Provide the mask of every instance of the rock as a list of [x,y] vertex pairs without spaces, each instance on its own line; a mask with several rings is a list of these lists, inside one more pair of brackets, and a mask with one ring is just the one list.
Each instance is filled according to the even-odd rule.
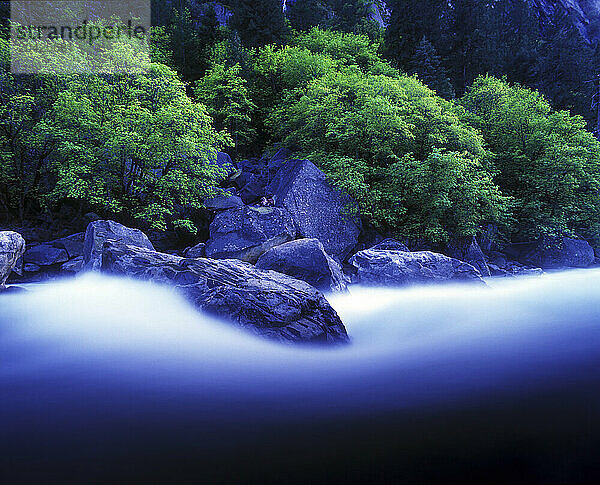
[[69,253],[64,249],[55,247],[50,243],[42,244],[29,248],[24,255],[24,264],[34,264],[41,267],[57,265],[69,261]]
[[454,240],[447,245],[447,254],[451,257],[468,263],[478,269],[483,276],[492,276],[488,266],[486,258],[475,237],[467,237],[465,238],[458,238]]
[[216,159],[216,165],[220,167],[224,171],[223,176],[226,178],[235,173],[236,171],[235,165],[232,160],[230,156],[226,153],[222,152],[218,152]]
[[514,274],[499,266],[495,264],[489,262],[488,267],[490,271],[491,275],[491,276],[498,277],[512,277],[515,275]]
[[206,245],[206,256],[215,259],[238,259],[248,262],[255,263],[261,255],[273,247],[280,245],[295,238],[296,232],[292,218],[285,210],[278,208],[241,207],[218,213],[211,225],[210,230],[210,238]]
[[184,251],[184,256],[191,259],[196,258],[204,258],[206,255],[206,244],[204,243],[200,243],[195,246],[191,248],[189,248]]
[[69,273],[74,274],[78,273],[82,271],[84,266],[84,260],[82,255],[69,261],[65,263],[61,266],[61,270],[65,273]]
[[104,244],[101,270],[107,273],[132,277],[175,286],[198,308],[218,317],[226,319],[258,335],[281,342],[338,344],[348,342],[347,333],[339,317],[321,293],[307,283],[276,272],[259,270],[247,263],[235,260],[187,259],[155,252],[109,240]]
[[255,203],[259,199],[267,194],[266,190],[267,180],[266,176],[260,175],[252,175],[248,183],[240,190],[239,195],[244,204],[250,204]]
[[495,251],[491,251],[489,254],[489,262],[488,266],[492,265],[492,264],[500,268],[501,269],[506,269],[508,262],[506,256],[502,253]]
[[404,244],[396,240],[392,239],[386,239],[369,249],[376,250],[390,250],[397,251],[410,252],[409,248]]
[[307,238],[315,238],[320,240],[328,254],[343,262],[357,244],[362,225],[359,217],[347,215],[348,207],[355,207],[352,199],[333,188],[327,180],[325,174],[308,160],[293,160],[285,163],[277,172],[268,187],[267,192],[275,197],[276,206],[284,208],[291,214],[300,236]]
[[272,174],[276,173],[286,162],[293,154],[293,152],[286,148],[280,148],[276,153],[268,162],[267,165],[269,172]]
[[587,241],[562,237],[548,237],[536,243],[524,244],[515,244],[506,249],[508,254],[524,264],[539,267],[543,269],[580,268],[585,268],[594,264],[595,255],[593,249]]
[[84,220],[85,220],[89,223],[101,220],[103,219],[97,214],[92,212],[89,213],[86,213],[84,216]]
[[23,265],[23,272],[26,273],[36,273],[40,272],[42,268],[39,266],[35,264],[29,263],[27,263]]
[[57,248],[62,248],[66,250],[70,259],[78,258],[83,256],[83,250],[85,237],[85,233],[79,233],[64,238],[53,241],[48,243]]
[[595,254],[593,249],[587,241],[574,239],[564,237],[548,239],[541,243],[538,247],[539,256],[534,263],[543,269],[570,268],[586,268],[594,264]]
[[276,271],[307,282],[319,290],[328,292],[346,291],[346,279],[339,264],[326,253],[321,242],[316,239],[301,239],[283,244],[269,250],[258,259],[256,267],[260,269]]
[[146,235],[141,231],[136,229],[132,229],[113,221],[94,221],[88,225],[85,235],[83,261],[84,259],[84,269],[89,270],[97,270],[101,268],[102,248],[104,242],[108,239],[116,240],[124,243],[133,246],[154,250],[153,246]]
[[205,207],[209,210],[216,211],[220,211],[234,208],[239,207],[245,205],[241,198],[233,195],[227,195],[225,196],[221,196],[206,200],[204,203]]
[[470,264],[440,254],[429,252],[409,252],[382,250],[366,250],[358,253],[351,258],[350,263],[357,268],[357,279],[360,284],[372,286],[397,286],[454,281],[471,281],[483,284],[480,272]]
[[26,247],[25,241],[21,235],[15,232],[9,231],[0,232],[0,288],[4,288],[5,283],[11,273],[16,267],[23,255]]

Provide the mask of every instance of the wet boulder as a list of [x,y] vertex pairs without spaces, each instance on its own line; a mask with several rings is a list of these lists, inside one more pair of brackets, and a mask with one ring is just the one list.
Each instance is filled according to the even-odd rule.
[[104,245],[101,268],[102,272],[146,280],[175,287],[199,309],[228,321],[259,336],[285,343],[339,344],[348,342],[347,332],[338,315],[320,292],[307,283],[277,272],[260,270],[247,263],[236,260],[186,259],[124,244],[116,241],[107,240]]
[[5,282],[14,270],[18,270],[18,266],[25,251],[25,241],[21,235],[15,232],[9,231],[2,231],[0,234],[0,288],[4,288]]
[[352,199],[333,187],[327,179],[324,173],[308,160],[290,160],[283,164],[275,174],[266,191],[270,195],[274,196],[276,206],[286,209],[291,215],[298,231],[299,235],[305,238],[315,238],[321,241],[327,253],[343,262],[357,244],[362,225],[359,216],[348,214],[357,207]]
[[507,254],[525,265],[539,267],[545,270],[552,269],[577,268],[585,268],[594,264],[595,258],[595,254],[593,249],[587,241],[583,240],[564,237],[547,237],[535,243],[523,244],[515,244],[505,249]]
[[483,276],[491,276],[491,272],[488,266],[487,260],[475,237],[466,237],[464,238],[457,238],[447,244],[447,254],[451,257],[468,263],[478,269]]
[[286,243],[271,249],[261,256],[255,266],[260,269],[276,271],[304,281],[322,291],[329,292],[346,291],[346,279],[342,271],[341,265],[327,255],[321,242],[316,239],[302,239]]
[[202,258],[206,257],[206,244],[204,243],[200,243],[190,248],[188,248],[184,251],[183,256],[187,258]]
[[30,247],[24,254],[24,264],[32,264],[41,267],[46,267],[64,263],[69,261],[69,253],[63,248],[54,247],[51,243],[43,244]]
[[223,195],[211,199],[207,199],[204,203],[204,206],[209,210],[216,212],[230,209],[243,206],[245,205],[241,198],[237,196],[233,195]]
[[115,240],[133,246],[153,250],[155,249],[147,236],[141,230],[129,228],[116,222],[109,220],[93,221],[88,226],[85,234],[83,258],[85,270],[99,270],[101,265],[102,253],[102,246],[107,239]]
[[292,218],[284,209],[271,207],[241,207],[221,212],[216,216],[210,227],[210,238],[206,244],[206,256],[215,259],[237,259],[251,263],[255,263],[262,254],[274,247],[294,239],[296,232]]
[[356,268],[357,280],[359,284],[370,286],[401,286],[419,284],[442,283],[456,281],[469,281],[484,284],[479,271],[471,265],[456,259],[440,254],[426,251],[412,252],[371,249],[359,252],[350,259],[350,263]]
[[399,251],[410,252],[409,248],[405,244],[394,239],[385,239],[385,240],[374,246],[369,249],[376,250],[386,250]]

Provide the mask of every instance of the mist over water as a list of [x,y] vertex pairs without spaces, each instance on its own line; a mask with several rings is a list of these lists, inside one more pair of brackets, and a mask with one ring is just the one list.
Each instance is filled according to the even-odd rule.
[[[349,294],[329,295],[329,300],[345,322],[352,344],[334,348],[286,346],[264,341],[198,312],[172,290],[145,283],[93,275],[33,288],[27,293],[1,297],[0,323],[0,439],[9,449],[0,456],[20,473],[19,460],[55,464],[66,456],[95,457],[103,463],[117,456],[129,459],[136,449],[149,446],[155,453],[192,446],[213,450],[262,441],[265,435],[279,440],[287,427],[324,429],[324,423],[341,423],[349,436],[357,436],[366,428],[377,428],[378,437],[389,428],[389,443],[405,446],[406,421],[423,420],[424,429],[411,431],[424,438],[430,416],[463,413],[460,421],[444,439],[451,440],[463,426],[475,430],[482,422],[474,407],[494,408],[494,418],[484,418],[486,425],[510,415],[516,431],[542,419],[523,435],[544,440],[549,432],[559,446],[564,433],[576,437],[589,432],[599,421],[600,369],[600,269],[546,275],[542,278],[493,280],[488,288],[461,285],[389,289],[353,288]],[[521,423],[514,422],[514,408],[532,403]]]

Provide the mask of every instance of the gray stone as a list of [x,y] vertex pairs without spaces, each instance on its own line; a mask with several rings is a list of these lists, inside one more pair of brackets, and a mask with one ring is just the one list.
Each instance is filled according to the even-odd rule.
[[78,273],[82,271],[84,266],[83,256],[80,256],[69,261],[65,263],[61,266],[61,270],[65,273],[69,273],[74,274]]
[[210,210],[215,211],[220,211],[234,208],[244,206],[244,203],[241,198],[233,195],[226,195],[208,199],[204,203],[205,207]]
[[295,238],[296,232],[291,216],[284,210],[279,208],[241,207],[218,213],[211,225],[210,230],[210,238],[206,245],[206,256],[215,259],[238,259],[248,262],[255,263],[261,255],[273,247],[280,245]]
[[27,263],[23,265],[23,272],[26,273],[36,273],[40,272],[42,268],[39,266],[35,264],[29,263]]
[[451,257],[468,263],[478,269],[483,276],[492,276],[488,266],[486,258],[475,237],[466,237],[464,238],[458,238],[450,242],[447,246],[447,254]]
[[508,254],[519,261],[527,265],[538,267],[545,269],[580,268],[585,268],[594,264],[595,257],[594,250],[587,241],[562,237],[547,237],[536,243],[522,244],[515,244],[505,249]]
[[103,247],[102,268],[103,272],[151,281],[176,287],[199,309],[229,321],[258,335],[281,342],[336,344],[349,342],[347,333],[338,315],[320,292],[307,283],[276,272],[259,270],[247,263],[234,260],[186,259],[131,246],[114,241],[107,241]]
[[69,259],[69,253],[64,249],[55,247],[50,243],[33,246],[24,253],[24,264],[34,264],[41,267],[47,266],[51,266],[67,262]]
[[185,258],[204,258],[206,255],[206,244],[204,243],[200,243],[195,246],[187,249],[184,253]]
[[102,252],[102,246],[107,239],[116,240],[134,246],[154,250],[153,246],[146,235],[141,231],[136,229],[132,229],[113,221],[94,221],[88,225],[85,235],[83,261],[84,259],[84,269],[89,270],[99,270],[101,266]]
[[83,256],[83,252],[85,236],[85,233],[79,233],[64,238],[53,241],[48,243],[58,248],[62,248],[66,250],[70,259],[78,258]]
[[382,250],[366,250],[358,253],[351,258],[350,263],[357,268],[357,278],[359,284],[371,286],[401,286],[415,284],[441,283],[452,281],[470,281],[484,284],[479,271],[469,264],[444,255],[426,251],[418,252],[409,252]]
[[307,238],[315,238],[321,241],[327,253],[343,261],[357,244],[362,225],[359,217],[347,213],[356,207],[353,200],[331,186],[324,173],[308,160],[291,160],[282,165],[267,188],[267,193],[275,197],[276,205],[286,209],[291,215],[300,236]]
[[388,250],[399,251],[410,252],[409,248],[404,244],[394,239],[385,239],[385,240],[374,246],[369,249],[376,250]]
[[15,232],[9,231],[0,232],[0,288],[4,288],[6,281],[21,259],[25,251],[26,246],[25,241],[21,235]]
[[321,242],[316,239],[301,239],[286,243],[271,249],[261,256],[257,262],[256,267],[260,269],[271,270],[279,272],[307,282],[319,290],[328,292],[346,291],[346,279],[339,264],[326,253]]

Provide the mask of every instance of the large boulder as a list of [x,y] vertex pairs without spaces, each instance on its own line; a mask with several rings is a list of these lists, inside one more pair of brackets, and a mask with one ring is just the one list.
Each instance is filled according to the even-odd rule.
[[441,283],[452,281],[471,281],[483,284],[480,272],[470,264],[448,257],[444,255],[426,251],[418,252],[410,252],[372,249],[359,252],[352,257],[350,262],[357,270],[357,282],[362,285],[373,286],[401,286],[415,284]]
[[233,260],[187,259],[126,245],[119,242],[109,240],[105,242],[103,249],[102,272],[147,280],[176,287],[198,308],[216,316],[232,321],[239,326],[261,336],[281,342],[316,343],[336,344],[348,342],[348,337],[344,326],[336,313],[321,293],[307,283],[276,272],[260,270],[245,262]]
[[531,265],[545,269],[578,268],[585,268],[594,264],[595,258],[594,250],[587,241],[562,237],[547,237],[535,243],[525,244],[515,244],[505,249],[505,252],[510,256],[527,265]]
[[261,256],[255,266],[260,269],[276,271],[304,281],[322,291],[331,292],[346,290],[346,280],[340,264],[327,255],[321,242],[316,239],[302,239],[286,243],[271,249]]
[[99,270],[101,266],[103,244],[108,239],[119,241],[132,246],[153,250],[155,249],[147,236],[141,231],[136,229],[132,229],[111,220],[103,220],[90,223],[87,228],[85,235],[83,258],[85,270]]
[[64,249],[55,247],[51,244],[42,244],[31,247],[24,253],[24,264],[33,264],[42,267],[51,266],[64,263],[69,261],[69,253]]
[[487,260],[475,237],[466,237],[464,238],[457,238],[447,244],[447,254],[451,257],[468,263],[478,269],[483,276],[491,276],[491,272],[488,266]]
[[324,173],[308,160],[291,160],[282,165],[273,178],[267,189],[267,193],[274,196],[277,206],[284,208],[291,214],[299,234],[303,237],[320,239],[327,253],[343,261],[357,244],[362,225],[359,217],[348,215],[349,209],[355,208],[353,200],[331,186]]
[[272,248],[295,238],[296,232],[291,216],[283,209],[271,207],[240,207],[219,213],[211,224],[210,229],[210,237],[205,249],[207,257],[215,259],[237,259],[251,263],[255,263],[262,254]]
[[15,270],[25,251],[25,241],[21,235],[15,232],[9,231],[0,232],[0,288],[4,288],[5,283],[13,270]]
[[233,195],[224,195],[213,198],[205,200],[203,205],[209,210],[217,212],[234,208],[244,206],[244,203],[240,197]]

